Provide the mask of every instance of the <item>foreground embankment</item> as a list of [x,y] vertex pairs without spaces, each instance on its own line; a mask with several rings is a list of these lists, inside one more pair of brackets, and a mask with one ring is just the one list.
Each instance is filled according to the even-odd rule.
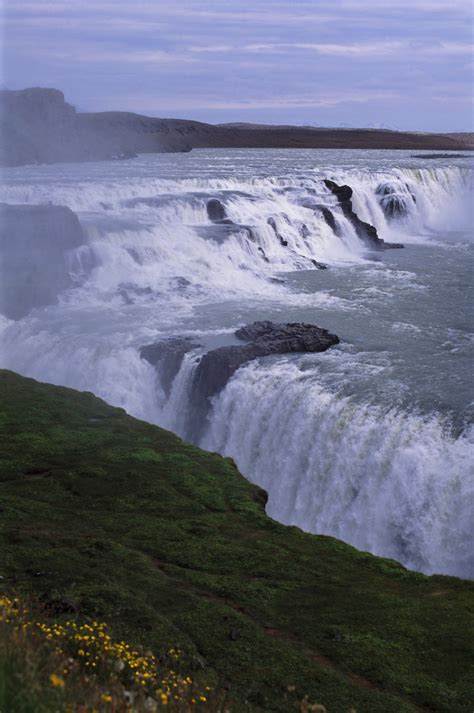
[[1,583],[6,593],[38,598],[58,623],[72,616],[106,621],[112,633],[158,653],[177,645],[216,689],[227,691],[231,711],[287,711],[303,698],[326,705],[328,713],[346,713],[352,709],[366,713],[464,713],[471,711],[474,692],[471,674],[474,657],[471,634],[474,584],[458,579],[410,572],[394,561],[373,557],[330,537],[315,536],[277,523],[265,515],[266,493],[244,480],[232,461],[184,443],[173,434],[133,418],[89,394],[43,384],[7,371],[0,371],[1,432]]

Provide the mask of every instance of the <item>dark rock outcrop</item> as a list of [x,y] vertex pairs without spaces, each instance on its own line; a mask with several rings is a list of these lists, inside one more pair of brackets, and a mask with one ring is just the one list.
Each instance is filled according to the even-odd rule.
[[332,230],[336,236],[340,236],[340,230],[336,220],[332,211],[327,207],[322,205],[318,207],[326,223]]
[[[297,204],[316,213],[321,214],[323,218],[336,235],[340,234],[339,227],[332,211],[325,205],[321,204],[311,197],[305,197],[297,199]],[[307,226],[304,226],[307,230]],[[307,237],[304,234],[303,237]]]
[[450,158],[448,159],[457,158],[471,158],[474,156],[471,154],[449,153],[436,153],[434,154],[415,154],[411,155],[411,158],[422,159],[437,159]]
[[397,185],[389,183],[383,183],[376,187],[375,193],[379,198],[379,202],[383,210],[385,215],[389,220],[403,217],[407,215],[409,211],[408,206],[408,201],[412,201],[413,204],[417,203],[415,195],[410,192],[408,194],[400,192]]
[[207,203],[207,213],[209,220],[216,223],[220,222],[226,219],[227,217],[226,209],[220,200],[216,199],[210,199]]
[[166,394],[169,395],[173,381],[180,369],[184,356],[189,352],[201,346],[188,337],[178,337],[168,339],[152,344],[144,346],[140,349],[140,356],[156,368],[160,377],[161,383]]
[[[271,217],[267,219],[267,223],[273,230],[280,243],[284,247],[288,247],[288,241],[285,240],[279,231],[275,219]],[[315,267],[322,270],[327,269],[327,265],[321,263],[316,260],[297,253],[293,250],[290,251],[298,255],[298,257],[308,261]],[[301,224],[300,231],[301,234],[304,239],[308,238],[310,234],[308,227],[304,224]],[[288,217],[284,214],[283,216],[286,221],[290,222]],[[258,249],[263,252],[262,248]],[[266,259],[268,263],[268,259],[266,258]]]
[[329,190],[335,195],[345,216],[350,222],[354,228],[359,239],[372,249],[379,250],[391,248],[400,248],[405,247],[401,244],[397,243],[386,243],[383,239],[379,238],[376,228],[372,225],[361,220],[358,215],[353,211],[352,200],[353,191],[351,187],[347,185],[340,186],[331,180],[325,178],[324,183]]
[[315,268],[320,270],[324,270],[328,269],[328,266],[325,264],[315,260],[316,259],[310,259],[311,263],[313,264]]
[[353,210],[352,201],[353,192],[351,187],[347,185],[340,186],[328,179],[324,179],[324,183],[329,190],[335,195],[345,216],[353,226],[358,237],[366,244],[374,249],[382,249],[383,241],[379,238],[375,227],[361,220]]
[[302,223],[299,229],[300,234],[303,239],[306,240],[309,236],[310,238],[310,231],[308,227],[305,223]]
[[241,328],[235,332],[235,336],[248,343],[242,345],[226,346],[213,350],[203,356],[196,370],[193,387],[194,391],[195,401],[203,403],[223,389],[227,382],[239,367],[258,357],[295,352],[321,352],[338,343],[340,338],[326,330],[313,325],[301,323],[284,323],[278,324],[267,321],[260,321]]
[[[219,347],[205,353],[202,357],[196,356],[196,366],[189,396],[189,405],[185,420],[184,430],[186,439],[197,443],[205,428],[207,417],[211,404],[210,399],[222,390],[239,367],[259,357],[296,352],[321,352],[338,343],[340,338],[326,330],[313,325],[302,323],[273,323],[269,321],[259,321],[238,329],[234,334],[243,344]],[[164,392],[169,396],[172,384],[181,366],[184,357],[188,352],[203,347],[188,337],[174,337],[141,347],[139,355],[157,369]]]
[[12,166],[30,164],[100,160],[125,160],[145,152],[172,152],[187,151],[192,148],[177,131],[172,131],[159,120],[124,112],[106,112],[94,114],[77,113],[74,107],[65,102],[63,93],[57,89],[30,88],[22,90],[0,90],[0,165]]
[[273,230],[280,243],[283,247],[287,247],[288,245],[288,241],[283,238],[277,227],[275,219],[273,217],[269,217],[267,221],[267,223]]
[[76,113],[74,107],[66,103],[62,92],[52,89],[32,88],[18,91],[0,90],[0,165],[15,165],[45,163],[67,160],[74,160],[78,147],[79,138],[76,129]]
[[70,271],[69,252],[84,244],[85,240],[81,225],[76,214],[66,207],[53,205],[18,205],[0,204],[0,261],[1,265],[0,312],[12,319],[18,319],[26,315],[32,308],[55,303],[59,292],[74,285]]
[[334,182],[328,179],[325,179],[324,182],[326,186],[338,199],[340,203],[351,201],[353,193],[353,191],[351,187],[345,184],[341,186],[338,185]]

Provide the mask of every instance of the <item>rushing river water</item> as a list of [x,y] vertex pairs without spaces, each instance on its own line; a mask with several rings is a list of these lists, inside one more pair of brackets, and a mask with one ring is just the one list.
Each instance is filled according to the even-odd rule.
[[[339,335],[341,344],[325,353],[271,357],[242,366],[215,400],[199,445],[234,457],[243,474],[269,491],[268,513],[275,518],[313,532],[331,534],[366,550],[400,560],[412,569],[474,577],[474,477],[472,469],[473,262],[470,159],[414,159],[405,151],[268,150],[196,150],[189,154],[142,156],[130,161],[14,168],[4,171],[0,200],[10,203],[49,203],[68,206],[77,213],[85,231],[85,245],[67,255],[75,286],[61,293],[57,305],[35,309],[18,321],[1,318],[0,366],[43,380],[89,390],[135,415],[194,439],[186,424],[192,378],[200,352],[236,341],[233,332],[240,325],[259,319],[313,322]],[[139,347],[173,335],[190,335],[202,346],[186,355],[170,389],[161,384],[156,370],[139,356]],[[342,213],[333,194],[322,184],[325,177],[354,188],[353,207],[359,217],[375,226],[383,240],[405,243],[405,249],[370,253]],[[232,224],[211,224],[205,205],[213,198],[221,201]],[[317,206],[330,207],[337,221],[336,235]],[[391,217],[386,202],[394,195],[401,215]],[[312,259],[327,264],[328,270],[315,270]]]

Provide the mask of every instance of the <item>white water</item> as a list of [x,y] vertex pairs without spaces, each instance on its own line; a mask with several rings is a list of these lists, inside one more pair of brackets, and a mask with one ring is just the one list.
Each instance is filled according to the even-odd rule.
[[[473,534],[474,478],[469,468],[469,396],[472,337],[469,327],[468,275],[471,176],[466,160],[418,162],[403,152],[198,151],[182,156],[140,158],[130,162],[8,169],[0,194],[0,200],[12,203],[54,202],[76,210],[85,229],[85,245],[69,255],[76,287],[58,295],[59,305],[36,309],[18,322],[3,320],[0,365],[51,382],[90,390],[136,415],[188,436],[186,416],[196,354],[187,355],[167,397],[153,367],[139,357],[138,347],[172,335],[192,335],[205,349],[232,342],[235,327],[259,318],[317,323],[340,335],[342,346],[323,355],[264,360],[240,369],[216,400],[201,445],[234,456],[242,472],[269,491],[269,515],[310,531],[332,534],[365,549],[398,559],[413,568],[474,577]],[[407,249],[383,254],[375,263],[323,184],[323,177],[352,185],[354,211],[376,226],[383,240],[406,243]],[[211,197],[222,201],[235,227],[211,225],[205,206]],[[406,209],[405,217],[391,221],[384,216],[382,186],[387,186]],[[311,204],[322,204],[333,209],[340,231],[337,237]],[[314,271],[311,258],[330,265],[330,271]],[[273,218],[286,247],[266,221]]]
[[468,436],[456,439],[448,435],[440,417],[409,414],[377,405],[360,404],[350,397],[343,397],[324,387],[314,372],[301,372],[296,364],[282,360],[269,369],[254,363],[242,369],[216,401],[210,429],[203,442],[204,447],[237,457],[239,467],[269,492],[268,513],[278,521],[299,526],[306,530],[333,535],[360,548],[402,560],[408,566],[417,570],[473,573],[472,524],[473,481],[467,479],[474,440]]

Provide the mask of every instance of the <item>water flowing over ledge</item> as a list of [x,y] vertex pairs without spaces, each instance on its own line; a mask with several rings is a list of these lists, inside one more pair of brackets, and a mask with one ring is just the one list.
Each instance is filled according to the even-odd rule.
[[[319,324],[339,334],[344,342],[332,355],[270,358],[242,367],[216,397],[199,444],[234,457],[243,473],[269,491],[269,514],[284,522],[336,536],[376,553],[391,556],[413,568],[474,577],[471,512],[474,488],[468,460],[470,434],[466,388],[471,339],[463,309],[469,279],[450,275],[467,274],[466,228],[470,223],[471,171],[461,162],[425,167],[415,160],[409,165],[381,152],[369,169],[360,168],[359,155],[316,163],[305,151],[297,160],[283,152],[273,152],[264,171],[251,152],[235,152],[226,157],[218,151],[165,159],[139,159],[128,164],[22,168],[10,171],[0,193],[0,201],[19,204],[49,203],[67,206],[79,215],[85,243],[65,250],[71,287],[58,278],[57,303],[35,309],[18,321],[3,320],[0,365],[43,380],[94,392],[131,413],[197,441],[187,421],[195,369],[202,351],[232,342],[234,327],[257,318],[302,320]],[[161,383],[157,371],[138,355],[141,346],[172,335],[186,335],[204,346],[186,354],[169,389]],[[381,240],[405,243],[406,251],[371,253],[323,180],[353,188],[352,206],[359,219],[375,227]],[[224,212],[219,216],[209,214],[209,201],[217,201]]]

